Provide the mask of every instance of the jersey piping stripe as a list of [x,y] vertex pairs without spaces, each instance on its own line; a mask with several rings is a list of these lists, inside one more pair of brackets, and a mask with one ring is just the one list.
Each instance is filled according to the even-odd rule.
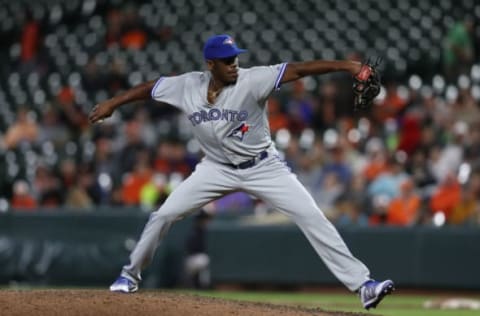
[[286,68],[287,64],[288,63],[283,63],[280,70],[279,74],[275,82],[274,89],[276,90],[280,89],[280,82],[282,78]]
[[155,84],[151,91],[151,95],[153,99],[154,97],[154,93],[157,87],[165,77],[163,77],[163,76],[159,78]]

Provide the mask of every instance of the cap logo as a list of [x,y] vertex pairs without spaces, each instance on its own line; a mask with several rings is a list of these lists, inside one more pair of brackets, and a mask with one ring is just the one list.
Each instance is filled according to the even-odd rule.
[[207,60],[218,59],[230,57],[246,52],[246,50],[238,48],[234,40],[231,36],[227,35],[216,35],[209,38],[206,42],[203,49],[204,57]]
[[233,45],[234,43],[233,39],[229,37],[227,38],[223,41],[223,44]]

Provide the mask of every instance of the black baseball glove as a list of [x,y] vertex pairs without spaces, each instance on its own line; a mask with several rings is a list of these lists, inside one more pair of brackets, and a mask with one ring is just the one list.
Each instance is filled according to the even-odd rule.
[[372,63],[369,59],[363,64],[358,74],[354,76],[353,90],[355,95],[354,104],[354,110],[365,109],[369,107],[372,103],[373,99],[380,93],[381,82],[380,75],[378,68],[381,62],[381,58],[377,58],[376,62]]

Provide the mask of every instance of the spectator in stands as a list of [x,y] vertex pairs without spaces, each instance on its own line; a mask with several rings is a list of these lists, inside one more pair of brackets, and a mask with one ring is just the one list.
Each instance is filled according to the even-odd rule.
[[188,158],[186,149],[184,145],[179,141],[174,139],[170,139],[162,142],[158,144],[156,156],[154,162],[154,170],[168,176],[172,173],[177,173],[181,174],[184,179],[192,172],[192,162]]
[[11,201],[11,208],[17,211],[35,211],[37,206],[37,202],[34,197],[30,190],[29,184],[24,180],[16,180],[13,186],[13,195]]
[[382,140],[377,137],[372,137],[366,144],[365,149],[367,153],[367,163],[364,168],[362,172],[367,181],[372,181],[379,175],[387,170],[387,153],[384,145]]
[[154,208],[160,206],[166,199],[171,191],[168,183],[168,179],[166,175],[159,173],[154,173],[148,182],[143,185],[140,190],[140,202],[141,206],[144,210],[149,211]]
[[91,167],[95,181],[98,185],[98,202],[101,204],[106,204],[110,203],[112,194],[113,187],[116,183],[120,183],[121,181],[122,174],[119,174],[118,160],[114,158],[114,154],[112,142],[111,138],[99,134],[95,140],[95,152],[92,160],[89,164]]
[[322,168],[322,172],[320,176],[319,183],[324,182],[322,177],[326,176],[330,173],[334,173],[337,177],[342,186],[348,186],[351,180],[352,176],[352,171],[351,166],[347,163],[345,153],[345,144],[338,140],[334,143],[330,144],[326,143],[325,145],[327,149],[326,153],[328,158],[323,167]]
[[145,33],[141,28],[137,27],[135,27],[135,28],[128,31],[121,37],[121,43],[122,47],[130,49],[140,50],[145,46],[147,39],[147,37]]
[[[135,111],[134,116],[134,120],[137,121],[140,129],[140,133],[143,143],[149,148],[153,148],[158,142],[158,132],[155,127],[156,127],[152,120],[148,111],[145,107],[140,107]],[[179,141],[178,143],[180,148],[184,147]],[[173,138],[175,137],[170,137]]]
[[364,214],[368,214],[371,208],[370,202],[365,193],[366,187],[366,181],[362,174],[354,174],[350,185],[348,189],[344,194],[342,198],[343,200],[348,201],[352,204],[358,207],[359,211]]
[[315,105],[315,102],[312,96],[306,91],[305,84],[302,80],[298,80],[292,83],[293,89],[291,96],[286,105],[286,111],[289,117],[290,123],[289,129],[291,133],[295,134],[299,134],[305,128],[311,126],[313,119],[313,113]]
[[123,201],[123,195],[122,197],[123,191],[123,187],[121,183],[117,184],[114,183],[111,194],[111,199],[110,197],[109,205],[113,206],[117,206],[120,207],[124,206]]
[[467,74],[474,60],[475,53],[474,50],[474,38],[473,36],[474,22],[473,18],[467,16],[460,19],[453,24],[448,31],[444,41],[443,61],[445,74],[448,81],[453,82],[461,74]]
[[25,10],[25,20],[22,28],[21,39],[21,48],[20,59],[24,65],[28,64],[29,66],[33,66],[34,60],[37,55],[40,42],[40,26],[38,22],[34,18],[30,10]]
[[[477,218],[480,219],[478,216],[480,216],[480,168],[472,168],[468,174],[460,172],[462,175],[458,176],[461,180],[462,186],[462,202],[458,206],[462,212],[458,212],[454,217],[458,215],[462,218],[462,214],[467,216],[463,216],[464,219],[463,224],[470,224],[476,221]],[[473,166],[467,163],[464,165]],[[457,209],[453,212],[456,213]]]
[[110,63],[106,80],[107,80],[106,88],[107,86],[109,93],[113,95],[124,89],[128,88],[128,84],[126,72],[126,66],[124,61],[119,58],[114,58],[111,63]]
[[439,146],[442,142],[443,134],[438,131],[437,130],[435,125],[433,124],[427,124],[426,121],[422,128],[421,133],[421,137],[419,146],[419,150],[423,151],[426,154],[428,154],[430,150],[437,146]]
[[341,198],[336,202],[337,213],[337,217],[333,220],[336,226],[350,226],[367,227],[369,224],[368,218],[364,212],[362,212],[361,207]]
[[78,139],[82,134],[82,133],[88,129],[88,122],[87,117],[79,105],[75,102],[75,93],[73,88],[69,86],[64,86],[66,87],[61,88],[58,94],[56,99],[60,115],[62,121],[66,123],[71,135],[74,139]]
[[320,138],[315,139],[311,147],[302,151],[297,141],[295,141],[298,151],[296,155],[291,150],[289,157],[295,161],[290,164],[295,167],[294,170],[298,178],[301,182],[312,195],[314,195],[315,189],[318,184],[319,178],[322,173],[322,169],[326,156],[323,143]]
[[102,203],[100,185],[97,178],[95,176],[92,166],[87,164],[74,165],[77,175],[72,183],[65,192],[64,206],[83,211],[91,211],[93,206],[97,203],[97,205]]
[[385,84],[386,90],[386,94],[384,99],[379,101],[379,103],[372,109],[373,113],[372,114],[376,121],[382,124],[388,119],[396,119],[398,114],[406,108],[408,101],[404,96],[399,93],[398,88],[398,83],[395,81],[387,81]]
[[125,205],[136,206],[140,205],[141,197],[141,191],[144,185],[148,184],[151,180],[153,175],[150,159],[150,153],[146,150],[142,150],[137,152],[134,158],[135,163],[132,172],[127,173],[124,178],[122,186],[122,200]]
[[420,214],[421,200],[420,196],[415,193],[415,189],[413,181],[410,179],[404,179],[400,186],[400,194],[392,199],[389,204],[386,223],[390,225],[406,226],[410,226],[414,225],[417,221]]
[[480,192],[480,178],[478,174],[470,181],[470,183],[462,188],[461,193],[461,197],[459,203],[455,205],[449,218],[448,223],[454,225],[465,225],[474,223],[475,217],[479,214],[480,210],[480,205],[478,196]]
[[10,149],[19,147],[23,144],[31,145],[36,144],[39,136],[39,129],[38,125],[33,117],[33,113],[27,110],[27,108],[22,106],[17,111],[16,119],[14,123],[8,128],[5,134],[4,141],[6,148]]
[[[327,203],[331,207],[335,201],[336,198],[343,194],[348,187],[352,177],[352,171],[350,165],[346,162],[344,148],[338,141],[335,144],[327,145],[327,149],[328,159],[322,168],[318,179],[314,187],[312,188],[314,191],[313,195],[317,202],[318,203]],[[327,205],[323,206],[327,208]]]
[[122,27],[124,19],[123,12],[115,8],[110,10],[107,14],[106,22],[107,24],[107,29],[105,41],[107,46],[111,46],[119,43],[121,38],[122,32]]
[[103,195],[108,195],[104,191],[106,186],[111,186],[109,177],[96,176],[95,172],[95,168],[89,163],[82,163],[78,165],[79,174],[81,175],[78,179],[76,187],[77,188],[85,191],[88,196],[93,202],[93,204],[99,204],[104,203],[107,198]]
[[402,118],[400,127],[398,143],[397,150],[404,152],[409,156],[411,155],[418,149],[421,142],[421,128],[419,120],[415,115],[411,114],[407,114]]
[[401,184],[407,180],[408,176],[405,171],[404,163],[399,157],[393,156],[388,159],[387,163],[387,167],[385,171],[381,172],[368,186],[367,191],[369,198],[374,199],[379,196],[385,196],[390,200],[399,196]]
[[461,186],[456,178],[453,173],[448,173],[442,180],[438,187],[433,193],[430,200],[430,209],[433,215],[438,212],[442,212],[445,216],[447,222],[450,222],[452,219],[452,215],[455,208],[460,204],[461,200]]
[[280,102],[277,97],[270,97],[268,103],[268,116],[270,128],[272,135],[276,134],[278,130],[288,128],[289,124],[289,118],[287,114],[282,110]]
[[330,81],[320,85],[319,96],[316,106],[315,106],[313,115],[314,125],[313,125],[317,130],[324,131],[330,128],[335,128],[337,121],[337,96],[338,92],[337,87],[334,82]]
[[449,135],[451,135],[451,140],[443,148],[433,149],[430,162],[432,173],[437,181],[438,182],[443,182],[444,176],[453,174],[457,172],[463,160],[464,150],[463,142],[468,131],[468,127],[465,122],[457,121],[449,127]]
[[33,182],[33,191],[35,195],[40,207],[44,207],[51,208],[60,207],[63,203],[63,193],[61,184],[60,179],[56,177],[51,168],[46,165],[41,164],[37,166]]
[[141,124],[135,119],[130,119],[123,124],[122,134],[118,135],[117,137],[119,144],[117,145],[121,148],[119,153],[117,156],[119,160],[118,163],[119,168],[118,172],[124,174],[133,170],[136,163],[136,159],[137,153],[149,150],[142,138],[141,130]]
[[343,149],[346,163],[350,166],[353,174],[356,175],[361,174],[365,169],[368,162],[367,156],[361,147],[363,142],[360,138],[358,133],[358,129],[354,125],[354,121],[349,118],[345,117],[338,120],[339,140],[340,145]]
[[142,25],[142,22],[139,17],[137,11],[137,7],[133,6],[127,6],[124,10],[124,16],[122,28],[123,28],[122,35],[120,39],[120,43],[122,47],[129,49],[137,50],[141,50],[146,45],[147,39],[147,34]]
[[91,211],[93,206],[95,202],[90,195],[89,191],[91,191],[93,182],[92,175],[90,172],[83,172],[78,175],[75,183],[67,190],[64,204],[67,208],[71,208],[84,211]]
[[284,159],[286,163],[291,169],[295,171],[299,169],[299,165],[301,158],[303,155],[302,150],[300,146],[298,136],[294,135],[290,135],[292,136],[289,136],[288,142],[285,147],[283,151],[284,151]]
[[74,186],[74,185],[77,181],[77,177],[79,173],[78,169],[77,171],[77,166],[74,160],[68,158],[63,160],[60,163],[59,173],[59,177],[61,182],[61,185],[63,189],[67,190]]
[[412,177],[412,179],[417,187],[422,189],[428,186],[433,185],[437,182],[431,172],[430,168],[428,166],[428,162],[427,157],[428,149],[426,150],[417,150],[413,155],[408,158],[406,169],[407,173]]
[[369,216],[369,225],[374,226],[386,224],[387,219],[388,209],[391,199],[387,196],[382,195],[378,195],[373,198],[371,202],[371,210],[368,212]]
[[[433,95],[423,98],[423,103],[416,109],[421,111],[422,138],[421,149],[426,147],[430,148],[440,142],[444,136],[446,127],[453,116],[451,112],[451,107],[445,101],[445,100],[432,94]],[[425,135],[426,131],[429,135]]]
[[471,164],[473,170],[480,170],[480,123],[476,123],[470,128],[471,132],[469,132],[469,141],[465,145],[465,161]]
[[335,208],[337,200],[345,193],[346,189],[345,185],[340,181],[338,174],[334,171],[322,172],[322,180],[321,185],[316,187],[313,196],[317,204],[322,210],[326,217],[333,221],[334,221],[337,216]]
[[371,198],[377,195],[382,195],[387,196],[391,199],[398,196],[400,192],[400,187],[401,183],[405,181],[408,177],[405,172],[405,168],[402,162],[396,157],[393,156],[388,159],[387,163],[387,167],[385,171],[381,172],[369,185],[367,189],[368,194]]
[[46,142],[52,142],[56,148],[63,148],[66,143],[70,140],[70,137],[67,129],[63,121],[61,121],[59,114],[57,109],[52,106],[53,105],[47,104],[44,112],[43,112],[39,126],[39,133],[38,142],[42,144]]
[[89,92],[95,92],[99,90],[105,89],[108,85],[108,77],[109,73],[104,71],[99,66],[97,63],[96,58],[90,58],[87,64],[82,70],[82,85],[85,90]]
[[468,88],[459,89],[459,93],[457,97],[451,106],[452,120],[458,122],[465,122],[468,126],[476,123],[480,123],[480,108],[477,101],[475,100],[470,91],[470,87],[466,87]]

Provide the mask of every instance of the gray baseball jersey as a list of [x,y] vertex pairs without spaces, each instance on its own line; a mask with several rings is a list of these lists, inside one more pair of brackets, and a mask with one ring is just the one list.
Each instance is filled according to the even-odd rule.
[[[158,210],[152,213],[139,241],[130,256],[130,263],[123,267],[122,275],[138,283],[141,279],[141,271],[152,259],[154,252],[160,241],[174,221],[200,208],[209,202],[231,192],[241,190],[257,197],[290,217],[301,229],[317,253],[334,275],[352,291],[357,290],[369,277],[369,269],[352,255],[335,228],[320,210],[311,196],[297,178],[279,158],[270,136],[265,105],[268,97],[279,85],[287,64],[248,68],[240,70],[236,84],[224,88],[213,105],[207,102],[207,91],[211,76],[210,72],[191,72],[178,76],[160,78],[152,90],[152,97],[156,100],[168,103],[181,109],[188,117],[206,157],[197,166],[194,172],[177,187]],[[258,155],[262,158],[247,167],[238,169],[233,166],[249,160]]]
[[278,89],[281,77],[286,67],[285,63],[272,66],[264,66],[245,69],[239,69],[239,75],[235,85],[226,86],[213,105],[207,101],[207,91],[211,76],[210,71],[200,72],[191,72],[172,77],[163,77],[159,79],[152,90],[153,99],[173,105],[183,111],[187,116],[193,127],[194,134],[200,143],[202,149],[208,159],[218,162],[238,164],[257,155],[272,144],[268,122],[266,104],[268,97],[274,89]]

